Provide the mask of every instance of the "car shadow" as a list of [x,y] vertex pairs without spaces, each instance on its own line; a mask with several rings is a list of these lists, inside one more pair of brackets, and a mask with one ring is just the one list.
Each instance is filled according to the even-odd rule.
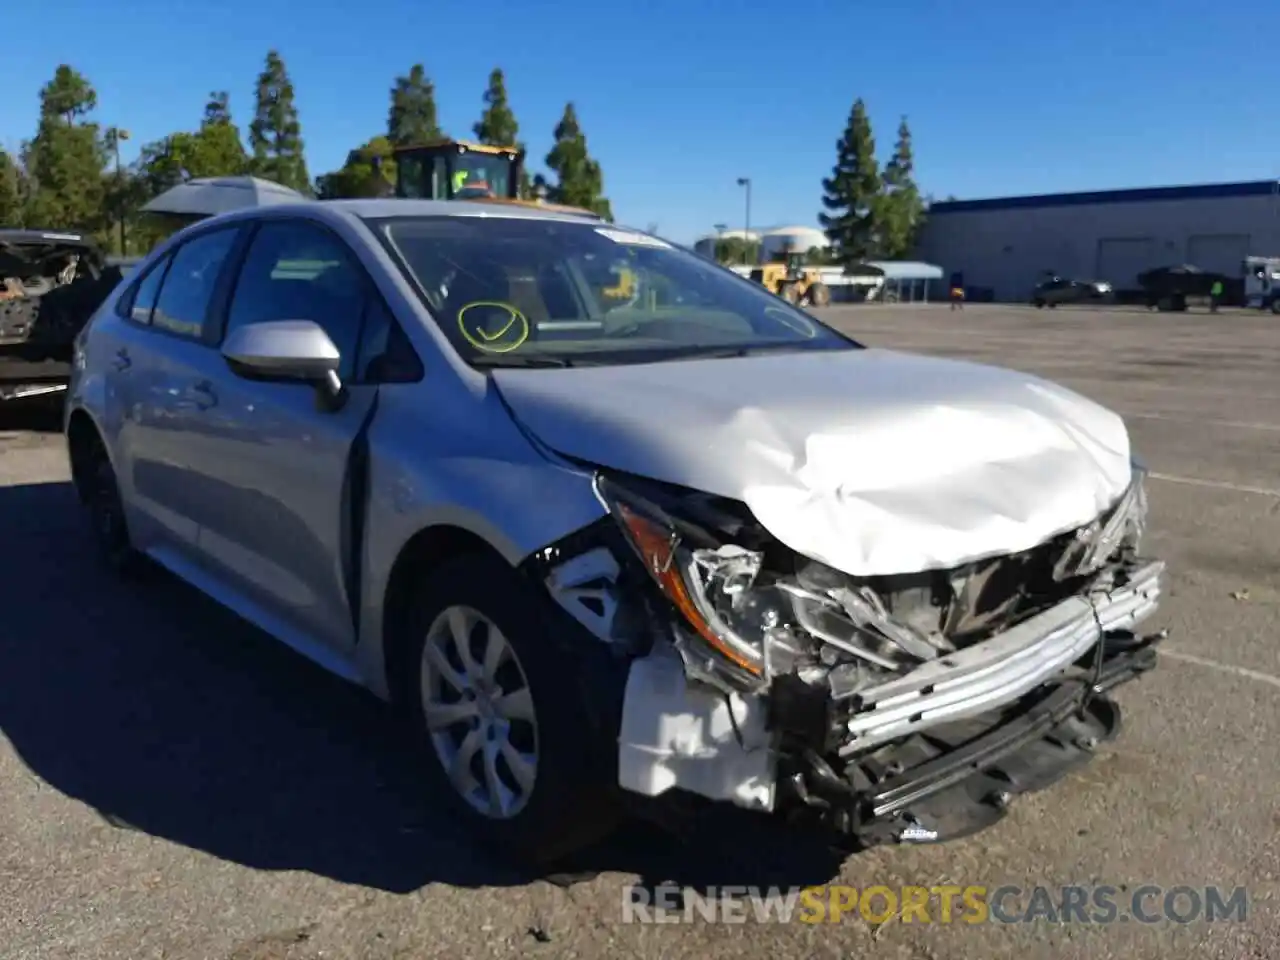
[[308,871],[337,881],[404,893],[434,882],[463,886],[508,886],[543,878],[565,884],[610,870],[638,874],[642,884],[787,886],[826,883],[839,868],[841,858],[816,839],[811,841],[741,811],[715,809],[679,836],[639,821],[553,874],[540,874],[497,860],[471,844],[424,798],[388,711],[378,701],[299,657],[185,585],[159,571],[137,582],[118,579],[99,566],[89,546],[87,525],[68,482],[0,487],[0,547],[7,572],[0,580],[0,684],[0,730],[34,775],[120,829],[138,831],[256,869]]
[[45,434],[60,433],[62,429],[63,400],[59,394],[51,397],[35,397],[0,401],[0,433],[17,432],[32,432]]

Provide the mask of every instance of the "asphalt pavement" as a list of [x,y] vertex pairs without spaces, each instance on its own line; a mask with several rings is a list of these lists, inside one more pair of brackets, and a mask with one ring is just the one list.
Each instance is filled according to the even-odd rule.
[[[1169,561],[1172,587],[1153,626],[1171,631],[1159,668],[1119,693],[1126,727],[1092,764],[1041,793],[1019,799],[1005,820],[974,838],[943,845],[887,848],[835,862],[797,837],[742,822],[731,810],[680,841],[642,827],[584,857],[579,882],[531,877],[476,850],[418,796],[393,731],[378,704],[312,666],[171,579],[121,585],[97,568],[73,494],[56,415],[32,404],[0,414],[0,958],[284,960],[515,956],[713,958],[1192,957],[1280,957],[1280,325],[1273,316],[1238,312],[1157,314],[1142,311],[897,305],[828,308],[821,315],[871,345],[956,356],[1018,368],[1063,382],[1123,413],[1152,475],[1149,551]],[[1110,885],[1124,898],[1142,886],[1247,889],[1245,921],[946,923],[848,914],[841,922],[625,922],[624,901],[635,884],[691,885],[1019,886]]]

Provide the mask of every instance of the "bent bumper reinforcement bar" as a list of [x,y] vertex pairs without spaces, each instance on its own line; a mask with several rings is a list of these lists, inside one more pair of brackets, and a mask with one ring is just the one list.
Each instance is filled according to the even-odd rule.
[[1166,564],[1155,560],[1133,570],[1126,584],[1107,593],[1073,597],[987,641],[931,661],[901,677],[852,695],[853,712],[846,723],[850,738],[837,752],[844,757],[939,724],[976,716],[1013,701],[1046,682],[1084,656],[1107,632],[1127,630],[1154,612],[1160,595],[1160,579]]
[[811,786],[821,786],[821,801],[805,800],[818,818],[862,847],[888,842],[935,842],[963,837],[1001,818],[1012,796],[1045,788],[1076,766],[1088,762],[1097,746],[1120,733],[1120,709],[1104,693],[1155,667],[1157,659],[1155,648],[1163,633],[1144,638],[1125,632],[1110,635],[1099,649],[1103,659],[1087,678],[1078,673],[1053,683],[983,733],[953,741],[953,746],[878,780],[869,788],[850,779],[856,760],[838,781],[833,781],[829,766],[804,778]]
[[891,816],[928,797],[947,789],[971,775],[989,767],[1043,736],[1083,707],[1088,700],[1132,679],[1154,667],[1157,659],[1155,647],[1162,635],[1130,643],[1129,648],[1107,660],[1094,682],[1078,680],[1064,681],[1028,710],[976,739],[938,758],[881,783],[864,808],[871,819],[879,819]]

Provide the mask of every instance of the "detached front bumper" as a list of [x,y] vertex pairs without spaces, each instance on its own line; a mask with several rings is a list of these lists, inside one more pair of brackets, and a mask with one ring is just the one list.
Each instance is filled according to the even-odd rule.
[[1130,567],[1120,584],[1107,592],[1073,597],[991,639],[931,661],[893,680],[843,696],[808,687],[792,676],[777,677],[767,696],[728,694],[689,682],[679,657],[663,648],[632,663],[624,704],[619,753],[619,781],[623,789],[655,797],[673,788],[755,809],[819,820],[857,843],[942,840],[973,831],[999,818],[1010,796],[1046,785],[1091,756],[1092,748],[1117,734],[1121,713],[1105,692],[1154,667],[1156,638],[1139,639],[1133,629],[1156,609],[1164,563],[1148,562]]

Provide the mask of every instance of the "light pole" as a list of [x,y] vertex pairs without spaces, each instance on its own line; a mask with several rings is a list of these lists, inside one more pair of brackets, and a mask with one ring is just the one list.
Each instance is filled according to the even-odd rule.
[[751,179],[746,177],[740,177],[736,180],[738,185],[745,188],[745,209],[744,232],[744,263],[750,265],[750,259],[749,255],[750,247],[750,229],[751,197]]
[[727,228],[727,224],[721,223],[713,224],[713,229],[715,230],[716,236],[712,259],[719,263],[721,260],[721,255],[723,240],[723,234]]

